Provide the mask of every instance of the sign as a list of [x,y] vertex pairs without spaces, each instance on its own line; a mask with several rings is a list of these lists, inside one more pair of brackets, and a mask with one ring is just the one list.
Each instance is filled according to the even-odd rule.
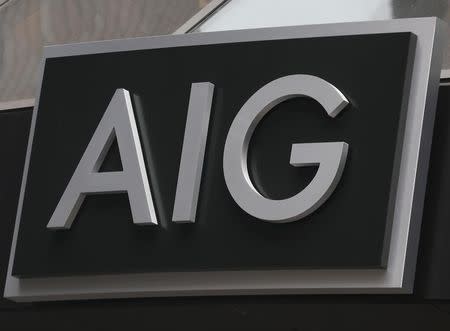
[[19,301],[148,296],[273,293],[409,293],[412,287],[440,66],[440,22],[430,18],[207,33],[95,42],[46,47],[42,69],[41,89],[33,118],[6,287],[4,296]]

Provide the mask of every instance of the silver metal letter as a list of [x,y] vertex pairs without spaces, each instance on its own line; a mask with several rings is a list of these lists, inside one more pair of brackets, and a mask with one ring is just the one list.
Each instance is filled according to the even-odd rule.
[[290,163],[294,166],[303,166],[320,165],[317,174],[304,190],[289,198],[281,200],[272,200],[261,195],[253,185],[248,172],[247,161],[247,154],[249,142],[255,129],[259,122],[273,107],[286,100],[296,97],[309,97],[317,100],[331,117],[335,117],[348,103],[347,99],[336,87],[324,80],[315,76],[298,74],[282,77],[267,84],[250,97],[237,114],[231,126],[225,143],[223,164],[225,181],[229,191],[236,203],[245,211],[251,215],[262,220],[277,223],[296,221],[310,214],[326,201],[334,190],[340,178],[344,168],[348,149],[348,145],[344,142],[311,143],[305,144],[293,144]]
[[[91,194],[128,193],[128,195],[134,224],[157,224],[157,220],[146,171],[139,137],[129,93],[126,89],[117,89],[108,106],[71,179],[56,208],[47,226],[50,229],[66,229],[70,228],[86,195]],[[113,141],[115,136],[119,147],[123,171],[109,172],[98,172]]]
[[201,179],[210,115],[214,88],[213,84],[206,82],[192,84],[187,117],[181,158],[172,220],[178,223],[195,222],[195,218]]

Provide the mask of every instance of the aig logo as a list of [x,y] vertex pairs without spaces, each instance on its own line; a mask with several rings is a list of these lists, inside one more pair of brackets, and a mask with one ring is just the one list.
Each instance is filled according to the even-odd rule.
[[[338,183],[344,168],[349,146],[344,142],[304,143],[293,143],[290,158],[290,164],[295,167],[318,166],[318,172],[308,186],[292,197],[281,200],[272,200],[262,195],[254,186],[250,178],[247,163],[247,152],[252,135],[260,120],[279,103],[295,97],[309,97],[319,102],[330,117],[334,117],[342,111],[348,103],[347,99],[335,86],[316,76],[298,74],[282,77],[274,80],[262,87],[248,99],[236,115],[227,135],[223,157],[223,171],[227,187],[235,202],[247,213],[261,220],[277,223],[296,221],[310,214],[326,201]],[[141,225],[158,223],[143,156],[140,139],[129,93],[126,89],[117,89],[47,226],[50,229],[66,229],[70,228],[86,195],[97,194],[127,193],[134,223]],[[214,86],[207,82],[192,84],[172,221],[177,222],[195,222],[195,217],[198,199]],[[124,171],[114,172],[98,172],[115,137],[117,139]]]

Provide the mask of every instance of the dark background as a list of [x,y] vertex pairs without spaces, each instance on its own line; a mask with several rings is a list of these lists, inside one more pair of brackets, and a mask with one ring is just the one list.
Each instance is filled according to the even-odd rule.
[[[18,304],[0,298],[0,330],[146,330],[151,329],[192,330],[355,330],[450,330],[450,209],[450,178],[447,173],[450,166],[450,86],[442,86],[440,89],[422,228],[414,295],[388,295],[380,296],[358,295],[312,296],[249,296],[178,298],[162,298]],[[0,113],[0,150],[4,160],[0,164],[0,202],[2,214],[0,221],[0,253],[1,289],[3,293],[11,242],[31,114],[31,108]]]
[[[173,48],[47,59],[13,272],[22,277],[37,276],[162,271],[271,269],[282,268],[382,268],[385,233],[390,227],[389,203],[395,176],[398,136],[402,136],[401,116],[404,86],[408,79],[407,67],[410,47],[416,39],[408,33],[269,41]],[[227,190],[223,176],[223,148],[230,124],[245,101],[259,88],[276,78],[297,73],[317,75],[335,85],[350,100],[350,105],[333,120],[315,100],[296,98],[282,103],[263,119],[250,143],[249,162],[256,185],[270,198],[290,197],[306,186],[314,174],[314,168],[293,167],[289,163],[291,143],[334,141],[346,141],[349,145],[349,155],[343,176],[334,193],[321,208],[301,221],[284,224],[263,222],[248,215],[236,205]],[[48,231],[46,226],[114,92],[119,86],[128,89],[132,95],[160,226],[139,227],[132,223],[127,196],[107,194],[87,197],[69,231]],[[211,81],[216,87],[196,221],[195,225],[171,223],[171,218],[191,82]],[[113,168],[118,159],[110,156],[108,168]]]

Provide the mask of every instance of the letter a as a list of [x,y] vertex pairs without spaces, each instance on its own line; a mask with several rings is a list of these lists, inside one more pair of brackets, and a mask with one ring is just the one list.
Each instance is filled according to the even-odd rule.
[[[108,106],[84,153],[47,226],[50,229],[66,229],[70,228],[86,195],[91,194],[102,194],[127,193],[129,200],[134,224],[157,224],[157,220],[150,189],[139,137],[129,93],[126,89],[117,89]],[[98,172],[113,141],[115,136],[119,147],[123,170],[111,172]]]

